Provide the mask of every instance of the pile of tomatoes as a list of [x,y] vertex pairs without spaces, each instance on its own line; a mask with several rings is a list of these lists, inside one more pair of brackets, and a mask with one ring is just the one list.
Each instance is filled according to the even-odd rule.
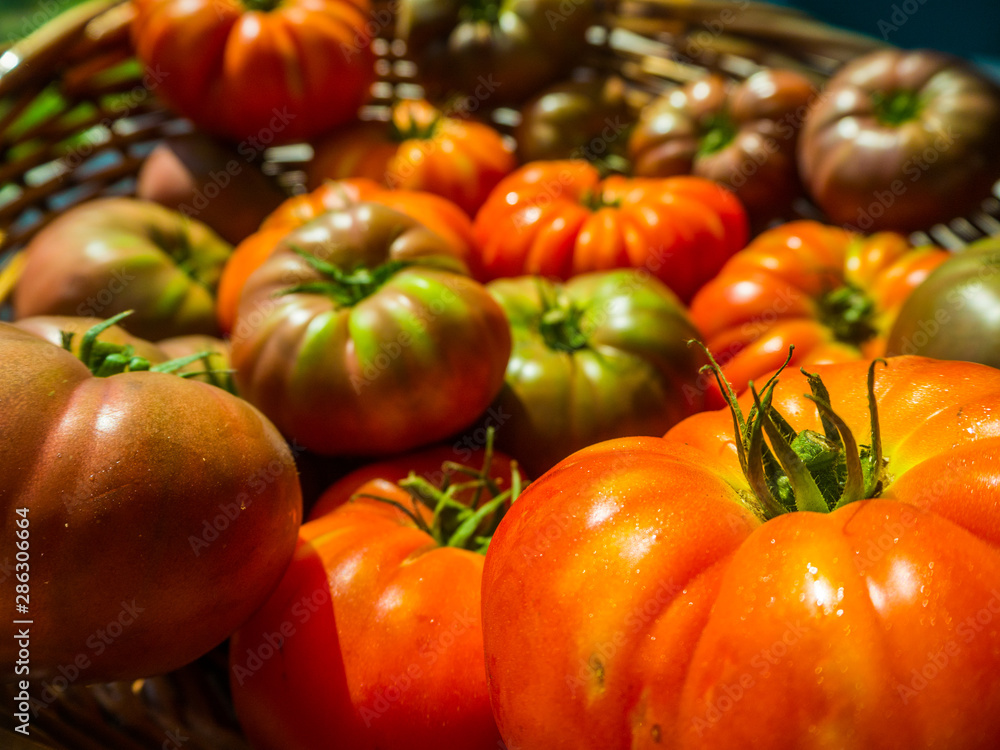
[[[931,51],[879,51],[848,64],[824,86],[793,71],[765,70],[738,84],[713,75],[640,103],[618,78],[573,75],[599,8],[586,0],[457,3],[403,0],[390,12],[358,0],[134,0],[132,38],[140,62],[161,72],[156,95],[196,127],[159,145],[142,166],[135,198],[98,198],[67,210],[26,245],[8,323],[0,323],[0,467],[6,549],[21,528],[25,568],[0,582],[5,602],[23,595],[33,623],[24,691],[51,694],[76,683],[131,679],[176,669],[228,640],[232,702],[254,748],[771,748],[996,748],[1000,740],[1000,377],[996,352],[999,242],[990,239],[960,253],[910,243],[906,233],[974,210],[1000,175],[1000,90],[969,66]],[[382,119],[357,119],[373,81],[372,41],[392,23],[417,65],[427,99],[400,99]],[[302,192],[289,198],[260,167],[265,144],[302,142],[313,148]],[[501,106],[520,111],[513,137],[501,135],[481,114]],[[0,651],[9,675],[24,655],[10,636]],[[802,218],[809,198],[827,219]]]

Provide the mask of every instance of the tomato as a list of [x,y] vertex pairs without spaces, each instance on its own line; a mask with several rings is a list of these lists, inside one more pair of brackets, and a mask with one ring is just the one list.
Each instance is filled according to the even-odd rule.
[[686,343],[698,335],[677,298],[656,278],[629,269],[580,275],[563,284],[534,277],[496,280],[487,287],[506,312],[513,332],[513,348],[505,377],[505,384],[495,404],[498,424],[497,446],[517,458],[533,476],[538,476],[571,453],[601,440],[632,435],[660,435],[679,420],[705,408],[711,391],[699,384],[699,370],[708,360]]
[[[1000,372],[978,365],[900,356],[871,374],[881,436],[859,450],[854,441],[870,434],[868,361],[816,367],[843,428],[821,420],[805,375],[786,373],[761,395],[768,433],[797,433],[787,475],[769,450],[762,454],[761,428],[749,393],[739,400],[751,428],[734,439],[734,417],[726,410],[693,415],[660,438],[617,439],[577,452],[528,487],[504,518],[489,548],[483,578],[484,643],[492,706],[506,746],[520,748],[625,750],[666,747],[704,750],[761,747],[777,750],[828,747],[874,750],[986,750],[1000,743],[1000,523]],[[743,474],[741,454],[746,458],[754,483]]]
[[[473,551],[480,543],[472,537],[461,543],[454,533],[475,506],[486,513],[479,530],[490,534],[516,488],[509,473],[503,491],[482,492],[478,505],[466,506],[455,491],[471,482],[483,488],[485,477],[499,474],[491,464],[474,477],[450,471],[444,504],[439,506],[441,492],[425,481],[408,489],[370,474],[349,476],[319,502],[331,509],[303,525],[295,557],[275,595],[232,637],[230,655],[231,683],[236,711],[247,735],[257,749],[305,750],[329,748],[332,739],[344,750],[385,748],[495,750],[500,738],[490,709],[483,658],[480,588],[484,556]],[[392,474],[403,474],[409,458],[395,459]],[[341,504],[345,492],[358,491],[351,503]],[[435,514],[415,496],[430,498]]]
[[[128,354],[115,368],[110,365],[125,349],[110,342],[81,343],[88,364],[35,334],[0,323],[0,503],[5,550],[23,566],[0,582],[0,591],[13,609],[16,594],[24,594],[24,618],[5,618],[0,660],[11,675],[19,653],[12,619],[30,619],[30,672],[33,680],[65,677],[70,666],[83,682],[133,679],[177,669],[221,642],[261,604],[277,584],[292,555],[301,515],[301,494],[291,453],[275,427],[254,407],[219,388],[160,372],[146,371]],[[93,377],[102,366],[112,375]]]
[[793,201],[802,194],[795,158],[799,130],[811,102],[818,94],[808,79],[793,71],[776,69],[761,71],[733,86],[720,76],[713,75],[665,93],[644,109],[629,139],[629,151],[634,173],[639,176],[660,177],[689,173],[717,181],[734,191],[758,226],[764,227],[768,221],[790,215]]
[[225,332],[231,330],[239,304],[239,298],[248,277],[269,257],[292,230],[329,211],[340,210],[361,201],[373,201],[418,220],[425,226],[445,239],[453,252],[475,273],[478,256],[472,252],[472,227],[469,217],[450,201],[434,194],[405,190],[388,190],[365,178],[356,178],[334,182],[325,182],[310,193],[289,198],[262,223],[260,230],[238,245],[224,269],[219,283],[217,310],[219,324]]
[[691,302],[691,318],[737,391],[781,365],[790,344],[796,346],[791,363],[797,366],[844,361],[884,355],[886,336],[902,303],[930,272],[949,257],[946,251],[932,247],[912,248],[903,236],[886,232],[866,237],[814,222],[802,221],[781,225],[758,236],[748,247],[729,260],[717,277],[704,286]]
[[365,99],[374,76],[374,58],[370,48],[370,6],[368,0],[135,0],[132,37],[139,60],[157,74],[156,93],[204,131],[240,141],[239,153],[255,155],[274,142],[289,142],[313,136],[353,119]]
[[939,266],[911,293],[903,304],[887,337],[886,354],[917,354],[938,359],[973,361],[1000,368],[1000,352],[994,344],[1000,323],[996,312],[1000,307],[1000,279],[996,276],[1000,263],[1000,237],[986,238],[951,256]]
[[464,266],[444,240],[411,218],[374,203],[361,203],[322,216],[286,235],[279,248],[247,279],[231,341],[238,391],[272,418],[286,435],[312,451],[327,454],[374,455],[403,451],[439,440],[472,422],[499,392],[510,351],[510,331],[502,310],[481,285],[464,275]]
[[628,133],[634,118],[626,100],[626,85],[620,77],[592,77],[587,79],[562,82],[548,88],[521,108],[521,120],[514,133],[519,161],[523,163],[535,161],[581,158],[598,163],[607,163],[624,157]]
[[747,236],[746,213],[738,201],[729,191],[701,178],[629,179],[615,175],[602,180],[596,168],[583,160],[535,162],[516,170],[496,187],[474,220],[474,234],[486,279],[533,274],[565,279],[580,273],[624,267],[643,267],[662,281],[685,302],[718,271],[727,258],[745,245]]
[[425,101],[404,100],[394,105],[389,122],[367,121],[336,131],[315,146],[315,154],[308,171],[308,184],[313,189],[325,180],[358,177],[368,178],[393,188],[430,192],[446,198],[470,214],[474,214],[495,185],[515,167],[515,160],[510,148],[499,133],[488,125],[443,113]]
[[139,337],[155,340],[184,334],[216,334],[214,289],[232,248],[203,224],[154,203],[128,198],[99,198],[67,210],[35,236],[26,248],[26,261],[12,299],[15,318],[41,315],[110,316],[132,309],[135,313],[122,322],[122,327]]
[[870,53],[848,63],[829,80],[823,96],[808,113],[799,143],[798,158],[801,175],[812,197],[832,221],[865,231],[886,229],[904,231],[930,228],[934,223],[953,220],[974,210],[989,194],[994,181],[1000,178],[1000,141],[994,136],[1000,127],[1000,88],[965,62],[936,51],[887,49]]
[[459,92],[475,97],[476,102],[519,103],[580,61],[586,49],[585,32],[597,19],[595,3],[591,0],[478,0],[471,2],[460,0],[402,0],[398,9],[397,34],[406,42],[408,54],[414,57],[419,67],[421,83],[437,97]]
[[219,142],[198,132],[166,138],[156,146],[144,162],[137,177],[136,194],[141,199],[153,201],[206,223],[229,243],[238,243],[254,232],[265,217],[279,206],[286,196],[279,186],[262,172],[256,163]]

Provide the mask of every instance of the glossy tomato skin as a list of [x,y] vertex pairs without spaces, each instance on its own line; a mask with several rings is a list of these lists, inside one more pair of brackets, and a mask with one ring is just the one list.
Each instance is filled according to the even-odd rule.
[[643,268],[657,277],[685,302],[722,267],[725,260],[745,245],[748,230],[745,210],[729,191],[703,178],[628,179],[615,175],[601,181],[597,168],[582,159],[525,164],[497,186],[476,216],[473,229],[485,279],[535,274],[563,279],[582,273],[626,267]]
[[[875,389],[890,480],[879,499],[862,500],[827,514],[792,512],[763,523],[744,504],[751,491],[739,468],[728,411],[704,412],[677,425],[665,437],[609,441],[578,452],[528,487],[500,525],[487,556],[483,586],[484,636],[491,698],[503,739],[512,748],[728,748],[757,746],[791,750],[802,747],[991,749],[1000,740],[1000,628],[998,481],[1000,373],[979,365],[895,357],[877,373]],[[861,442],[868,433],[866,362],[818,367],[835,407]],[[788,372],[777,388],[774,404],[796,429],[822,430],[804,376]]]
[[460,208],[439,195],[417,191],[388,189],[366,178],[324,182],[312,192],[287,199],[262,223],[260,230],[238,245],[223,270],[218,289],[217,313],[220,327],[226,332],[231,330],[239,305],[239,298],[247,279],[280,245],[280,241],[294,229],[329,211],[337,211],[362,201],[373,201],[416,219],[446,240],[453,251],[476,275],[477,254],[472,252],[472,222]]
[[512,150],[497,131],[488,125],[461,117],[447,115],[423,100],[405,100],[394,105],[389,122],[366,121],[349,126],[333,133],[318,143],[308,171],[308,185],[316,189],[323,181],[351,178],[368,178],[389,188],[429,192],[444,197],[471,215],[480,207],[495,185],[515,167],[515,159]]
[[[487,287],[503,308],[512,326],[513,346],[503,389],[494,405],[502,420],[496,432],[497,446],[515,457],[536,477],[573,452],[602,440],[629,435],[659,435],[682,419],[705,408],[710,392],[699,383],[699,370],[708,360],[686,343],[698,335],[677,298],[657,279],[629,269],[580,275],[563,284],[534,277],[493,280]],[[554,301],[581,316],[575,324],[583,338],[573,347],[558,333],[547,333],[540,322],[549,309],[547,301]]]
[[1000,263],[1000,238],[992,237],[973,244],[952,256],[933,271],[904,302],[887,337],[886,351],[888,355],[913,354],[941,359],[972,361],[1000,368],[1000,350],[995,344],[1000,334],[1000,324],[995,313],[1000,307],[1000,280],[996,274]]
[[152,341],[179,335],[216,333],[214,292],[223,267],[233,249],[205,225],[156,204],[129,198],[100,198],[69,209],[32,239],[25,251],[27,260],[12,299],[15,318],[42,315],[110,317],[130,309],[135,312],[122,322],[122,327],[136,335]]
[[716,181],[734,191],[758,226],[763,227],[767,221],[789,215],[794,200],[802,194],[795,161],[798,134],[806,113],[817,92],[808,79],[790,70],[764,70],[737,85],[730,85],[722,77],[713,75],[664,94],[644,109],[629,139],[629,153],[636,176],[662,177],[680,174],[693,174]]
[[[397,509],[376,500],[357,499],[303,525],[296,555],[274,596],[231,638],[231,684],[237,713],[246,734],[259,750],[324,750],[334,740],[343,750],[372,750],[398,747],[431,750],[447,747],[493,750],[499,741],[488,698],[483,662],[480,596],[483,556],[466,550],[439,546]],[[410,505],[408,494],[390,482],[374,479],[356,489]]]
[[586,47],[585,33],[596,17],[596,4],[590,0],[577,0],[567,3],[556,0],[502,0],[496,3],[482,3],[475,7],[457,0],[404,0],[400,5],[397,31],[418,63],[424,85],[437,97],[458,93],[475,96],[479,102],[519,103],[578,62]]
[[[481,285],[464,275],[464,268],[445,241],[412,219],[375,203],[361,203],[340,212],[326,214],[289,234],[280,247],[247,281],[232,338],[232,355],[239,392],[272,418],[284,433],[312,451],[329,454],[376,455],[400,452],[439,440],[472,422],[499,392],[510,351],[510,331],[502,310]],[[297,284],[320,282],[323,277],[296,250],[300,250],[348,272],[400,262],[377,288],[354,304],[343,305],[324,293],[307,290],[285,293]]]
[[[73,354],[17,327],[0,323],[0,503],[3,532],[14,542],[18,518],[28,518],[32,680],[60,674],[59,669],[75,664],[82,682],[133,679],[177,669],[221,642],[262,603],[277,584],[293,552],[302,510],[298,479],[289,448],[271,423],[249,404],[216,387],[157,372],[131,372],[98,379]],[[6,620],[0,659],[12,675],[18,651],[10,618]],[[0,584],[3,595],[14,603],[16,578],[12,575]]]
[[848,361],[885,355],[885,340],[893,321],[910,293],[939,265],[949,257],[946,251],[933,247],[913,248],[903,236],[885,232],[867,237],[815,222],[801,221],[778,226],[761,234],[728,261],[721,271],[698,292],[691,304],[691,318],[737,392],[781,366],[793,345],[792,367]]
[[797,153],[802,179],[819,207],[836,223],[864,231],[914,231],[963,216],[989,196],[991,186],[1000,175],[1000,144],[994,135],[1000,127],[1000,87],[962,61],[934,50],[879,50],[853,60],[834,75],[806,118]]
[[250,10],[239,0],[137,0],[131,34],[138,57],[157,77],[156,92],[179,112],[193,120],[201,130],[240,142],[240,153],[259,154],[273,142],[288,142],[313,136],[353,119],[368,94],[368,87],[374,76],[371,37],[365,26],[371,23],[369,0],[279,0],[271,10]]

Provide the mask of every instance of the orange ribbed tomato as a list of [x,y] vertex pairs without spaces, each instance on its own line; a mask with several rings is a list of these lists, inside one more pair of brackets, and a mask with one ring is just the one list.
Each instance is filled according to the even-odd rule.
[[902,304],[917,285],[949,255],[946,251],[934,247],[913,248],[901,234],[881,233],[866,237],[808,220],[781,225],[758,236],[748,247],[729,260],[717,277],[704,286],[691,302],[691,318],[737,392],[745,388],[748,382],[778,368],[785,359],[790,344],[796,347],[790,364],[797,366],[846,361],[885,354],[885,339]]
[[478,209],[495,185],[516,166],[516,161],[511,149],[498,132],[487,125],[463,118],[448,116],[425,101],[406,101],[395,105],[389,122],[364,122],[342,129],[319,143],[309,169],[309,185],[313,188],[325,180],[364,176],[392,188],[430,192],[447,198],[471,215]]
[[744,246],[747,238],[747,216],[734,194],[706,179],[685,176],[660,179],[612,177],[602,179],[596,167],[583,160],[535,162],[518,169],[499,184],[475,218],[474,231],[485,279],[536,274],[566,279],[580,273],[626,267],[644,268],[662,281],[685,302],[722,267],[727,258]]
[[[872,391],[866,388],[867,361],[816,367],[844,430],[820,420],[806,376],[789,371],[761,401],[769,417],[785,416],[785,435],[823,493],[779,471],[765,470],[766,487],[745,475],[736,445],[760,461],[759,432],[749,393],[739,401],[757,439],[737,440],[728,410],[695,414],[661,438],[627,438],[599,444],[574,454],[527,487],[504,518],[490,544],[483,576],[484,645],[493,711],[507,748],[555,750],[733,750],[746,747],[773,750],[994,750],[1000,738],[1000,371],[980,365],[901,356],[876,369]],[[870,439],[869,397],[878,407],[881,453]],[[776,513],[764,512],[760,500],[773,489]],[[846,430],[867,447],[847,444]]]
[[340,210],[362,201],[372,201],[414,218],[443,238],[474,274],[478,269],[475,263],[479,257],[472,251],[473,239],[471,221],[461,209],[439,195],[406,190],[388,190],[367,178],[325,182],[310,193],[289,198],[263,222],[259,231],[238,245],[223,271],[218,288],[217,314],[220,327],[226,332],[230,331],[238,308],[240,295],[247,279],[272,253],[283,238],[296,228],[329,211]]
[[239,141],[241,156],[257,154],[272,143],[311,137],[353,119],[366,97],[374,75],[370,33],[366,29],[371,22],[369,0],[134,0],[133,40],[138,57],[147,66],[157,94],[203,130]]

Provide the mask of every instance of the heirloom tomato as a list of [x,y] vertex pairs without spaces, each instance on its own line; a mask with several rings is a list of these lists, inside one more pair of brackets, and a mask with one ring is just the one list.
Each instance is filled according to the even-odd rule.
[[[271,599],[232,637],[230,655],[231,683],[235,706],[245,732],[258,750],[326,750],[333,743],[344,750],[376,750],[380,748],[495,750],[501,741],[489,705],[484,665],[481,618],[482,547],[520,486],[515,473],[503,478],[488,459],[480,472],[446,466],[440,488],[417,477],[400,483],[350,474],[319,502],[330,510],[303,525],[294,559]],[[392,472],[398,476],[408,457],[399,457]]]
[[139,59],[156,77],[156,93],[205,131],[240,141],[240,154],[260,154],[269,144],[311,137],[353,119],[367,97],[374,74],[370,27],[373,22],[369,0],[134,0],[133,41]]
[[1000,371],[980,365],[901,356],[887,361],[818,366],[811,376],[789,373],[740,399],[738,416],[723,410],[693,415],[660,438],[632,438],[601,443],[574,454],[527,487],[500,525],[488,550],[483,582],[483,628],[491,702],[506,747],[554,750],[699,750],[837,748],[841,750],[992,750],[1000,739]]
[[445,240],[411,218],[375,203],[357,203],[343,210],[327,213],[287,234],[280,246],[246,281],[232,335],[232,356],[239,393],[271,417],[284,433],[312,451],[328,454],[375,455],[404,451],[439,440],[471,423],[499,392],[510,351],[510,331],[504,313],[485,288],[465,275],[465,267]]
[[[0,505],[5,548],[20,567],[0,583],[0,591],[13,608],[16,595],[30,624],[30,669],[33,680],[75,672],[83,682],[133,679],[177,669],[220,643],[258,608],[278,583],[292,555],[302,512],[300,488],[290,450],[273,425],[256,408],[219,388],[166,373],[170,365],[153,365],[129,345],[99,339],[102,323],[79,339],[80,358],[31,332],[0,323]],[[12,619],[6,617],[0,660],[11,675],[19,653]]]
[[744,390],[748,382],[780,367],[790,344],[795,346],[792,365],[827,363],[882,355],[885,350],[885,338],[901,305],[926,276],[949,256],[945,250],[929,247],[913,248],[901,234],[881,233],[866,237],[808,220],[778,226],[761,234],[728,261],[716,277],[703,287],[691,302],[691,318],[736,391]]
[[478,102],[489,101],[509,104],[521,101],[577,63],[587,47],[585,33],[596,17],[596,3],[590,0],[410,0],[402,0],[399,6],[397,32],[406,43],[408,53],[415,58],[421,72],[421,83],[437,97],[458,93],[470,95]]
[[625,267],[643,267],[662,281],[685,302],[720,269],[725,260],[745,245],[748,230],[745,210],[732,193],[710,181],[695,177],[649,179],[612,176],[602,179],[597,168],[584,160],[534,162],[517,170],[499,183],[478,213],[473,228],[485,279],[535,274],[565,279],[581,273]]
[[634,119],[625,97],[626,89],[624,80],[617,77],[594,77],[589,79],[568,81],[553,85],[521,108],[521,120],[514,133],[519,160],[523,163],[535,161],[579,158],[598,163],[607,163],[624,158],[628,133]]
[[376,202],[418,220],[429,229],[442,237],[462,261],[474,271],[478,256],[472,252],[472,227],[470,218],[450,201],[435,194],[408,190],[389,190],[364,177],[338,181],[327,181],[311,192],[289,198],[264,220],[259,230],[237,246],[225,267],[219,282],[217,309],[219,323],[223,331],[230,331],[239,305],[239,298],[247,279],[278,247],[282,239],[294,229],[329,211],[340,210],[361,201]]
[[127,198],[112,197],[93,200],[67,210],[34,237],[25,250],[25,263],[12,298],[15,318],[49,315],[110,317],[129,309],[135,312],[120,324],[131,333],[153,341],[177,335],[217,333],[214,293],[224,266],[233,249],[204,224],[151,202]]
[[644,109],[629,141],[629,153],[636,176],[661,177],[688,173],[714,180],[733,190],[757,225],[762,226],[769,220],[789,215],[794,200],[802,193],[796,165],[796,146],[799,130],[816,92],[809,80],[796,72],[785,70],[763,70],[735,86],[716,74],[667,92]]
[[996,367],[1000,367],[1000,284],[1000,237],[990,237],[979,241],[952,255],[940,265],[910,294],[902,305],[887,338],[886,351],[887,355],[914,354],[940,359],[972,361]]
[[862,230],[913,231],[964,216],[990,195],[990,188],[1000,175],[1000,87],[963,61],[935,51],[889,49],[877,51],[853,60],[834,75],[807,116],[798,147],[799,170],[811,196],[832,221]]
[[474,214],[495,185],[516,166],[513,153],[500,134],[490,126],[460,117],[446,115],[425,101],[402,100],[393,106],[389,122],[368,121],[349,126],[335,132],[315,146],[315,155],[308,170],[310,187],[317,187],[323,180],[362,177],[377,181],[388,187],[429,192],[445,197],[470,214]]
[[699,381],[699,370],[707,361],[701,353],[686,344],[698,335],[677,298],[657,278],[628,269],[580,275],[563,284],[534,276],[491,281],[487,288],[506,313],[512,327],[513,347],[503,389],[495,403],[498,422],[497,445],[516,458],[535,477],[574,451],[608,438],[638,435],[659,435],[683,418],[703,409],[715,389],[705,389]]

